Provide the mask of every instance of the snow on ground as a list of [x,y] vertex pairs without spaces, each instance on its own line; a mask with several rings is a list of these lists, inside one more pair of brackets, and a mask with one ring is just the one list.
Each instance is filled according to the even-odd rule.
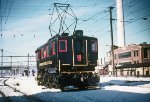
[[38,86],[36,81],[35,78],[36,77],[15,77],[10,79],[5,83],[11,86],[12,87],[14,87],[18,90],[20,90],[26,94],[31,95],[37,93],[50,91],[51,92],[56,92],[61,90],[57,89],[50,89],[46,88],[43,86]]
[[38,86],[36,80],[35,82],[35,77],[13,77],[15,78],[10,78],[6,83],[25,93],[29,95],[32,95],[39,98],[45,102],[150,102],[150,78],[145,78],[127,77],[101,77],[100,83],[101,89],[97,89],[81,90],[73,90],[61,92],[59,89],[48,89],[42,86]]
[[146,93],[150,93],[150,78],[146,77],[148,78],[144,78],[140,77],[142,78],[132,77],[101,77],[101,87],[103,87],[103,89],[108,90],[115,90],[127,92],[138,93],[144,93],[142,94]]

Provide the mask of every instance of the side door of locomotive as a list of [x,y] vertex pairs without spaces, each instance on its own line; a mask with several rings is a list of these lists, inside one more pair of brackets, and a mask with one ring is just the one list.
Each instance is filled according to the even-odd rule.
[[87,66],[88,65],[87,58],[87,40],[82,38],[74,38],[73,41],[73,47],[72,45],[73,49],[72,47],[73,51],[73,66]]

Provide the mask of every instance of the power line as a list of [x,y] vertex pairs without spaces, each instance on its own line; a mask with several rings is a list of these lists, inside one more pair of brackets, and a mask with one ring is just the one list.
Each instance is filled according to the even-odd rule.
[[[97,20],[97,23],[96,20],[92,20],[100,16],[102,14],[96,14],[98,15],[94,15],[86,19],[81,20],[81,19],[78,20],[82,22],[80,23],[83,24],[86,22],[92,22],[90,21],[94,22],[91,24],[95,25],[93,24],[97,24],[101,21],[104,22],[104,21],[103,17],[102,20]],[[43,5],[37,6],[33,6],[23,5],[19,6],[19,5],[15,7],[19,9],[20,8],[30,8],[30,9],[34,8],[36,11],[36,12],[40,10],[42,8],[47,8],[48,6]],[[140,2],[136,3],[136,1],[134,0],[129,0],[128,4],[125,3],[128,3],[124,0],[123,0],[125,4],[124,8],[125,7],[130,6],[132,2],[133,3],[135,3],[132,5],[137,6],[137,3],[139,5],[140,4],[141,6],[141,3]],[[94,6],[95,4],[87,5],[84,4],[87,2],[89,2],[86,4],[92,3],[88,0],[84,3],[83,2],[83,6],[81,4],[81,7],[86,7],[85,8],[88,6],[91,7],[89,6]],[[104,27],[100,28],[102,29],[102,28],[107,29],[107,25],[105,28]],[[64,1],[67,2],[69,2],[69,0]],[[114,4],[111,5],[115,6],[115,2]],[[133,6],[129,8],[132,10],[131,8],[133,7]],[[33,13],[30,15],[35,15]],[[105,23],[102,25],[106,25]],[[96,4],[96,5],[100,5],[98,4]],[[29,17],[24,17],[27,18]],[[75,7],[74,5],[73,7]],[[137,12],[136,10],[135,12]],[[79,23],[78,25],[80,25]],[[114,12],[115,14],[115,11]]]
[[[136,10],[133,11],[133,10],[129,12],[129,11],[131,8],[128,8],[128,13],[127,12],[125,17],[131,16],[129,16],[137,13],[139,14],[139,12],[143,11],[144,10],[147,9],[149,11],[150,7],[147,7],[147,6],[143,6],[143,2],[140,3],[138,3],[138,6],[140,4],[141,6],[138,7],[138,9],[137,6],[134,5],[134,6],[132,6],[132,8],[135,6],[135,8],[137,8]],[[143,7],[141,8],[141,7]],[[138,12],[137,12],[138,11]]]
[[8,0],[6,2],[6,3],[4,11],[2,14],[4,16],[5,13],[7,8]]
[[[146,28],[136,32],[128,35],[127,36],[133,36],[141,33],[142,32],[149,30],[150,30],[150,26],[149,28]],[[129,37],[129,38],[130,38],[131,37]]]
[[45,0],[42,0],[42,3],[41,1],[40,5],[35,11],[32,16],[33,17],[36,12],[41,8]]
[[12,1],[11,6],[10,6],[7,17],[6,18],[5,25],[4,23],[4,28],[1,30],[4,30],[8,20],[12,7],[13,3],[13,0]]

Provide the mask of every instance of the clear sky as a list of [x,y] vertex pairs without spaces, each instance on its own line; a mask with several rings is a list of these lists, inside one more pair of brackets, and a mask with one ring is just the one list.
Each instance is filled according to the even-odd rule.
[[[0,23],[0,31],[2,35],[0,39],[0,49],[4,48],[4,55],[27,55],[28,53],[31,55],[35,55],[36,48],[40,46],[46,42],[51,36],[48,28],[50,19],[53,6],[53,3],[64,3],[71,4],[73,10],[78,19],[77,29],[81,29],[84,31],[84,35],[94,36],[98,38],[99,42],[99,59],[105,57],[107,52],[110,50],[110,46],[105,45],[111,45],[109,17],[109,11],[108,7],[113,6],[114,8],[112,12],[114,14],[112,15],[115,20],[113,22],[114,44],[118,45],[117,44],[116,27],[116,0],[1,0],[0,15],[1,18]],[[150,44],[150,0],[123,0],[124,15],[125,23],[126,44],[128,45],[132,43],[135,44],[139,44],[143,42],[146,42]]]

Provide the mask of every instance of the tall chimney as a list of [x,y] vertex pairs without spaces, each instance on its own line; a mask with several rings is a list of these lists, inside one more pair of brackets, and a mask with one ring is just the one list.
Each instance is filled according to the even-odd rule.
[[124,22],[123,8],[122,6],[123,4],[122,0],[116,0],[116,4],[117,14],[117,39],[118,43],[117,41],[119,47],[124,47],[126,45],[125,42],[125,35]]

